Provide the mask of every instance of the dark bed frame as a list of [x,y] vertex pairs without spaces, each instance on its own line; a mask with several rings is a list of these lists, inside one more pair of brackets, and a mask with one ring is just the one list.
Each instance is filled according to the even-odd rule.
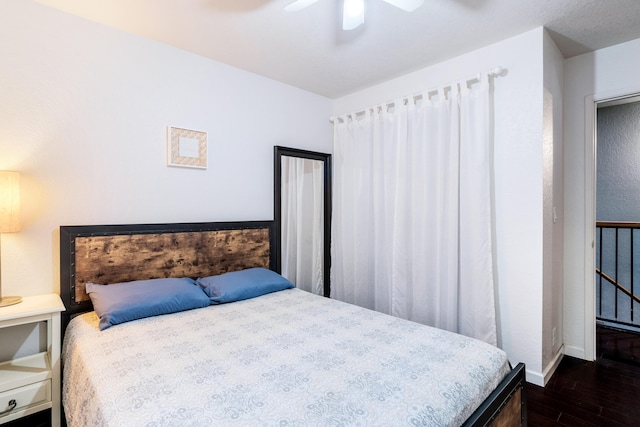
[[[274,221],[245,221],[237,222],[180,223],[166,224],[67,226],[60,227],[61,297],[66,308],[62,320],[63,335],[69,321],[75,316],[93,310],[90,300],[85,292],[85,283],[113,283],[137,280],[168,277],[201,277],[254,267],[263,267],[276,270],[275,256],[271,248],[275,247]],[[482,426],[505,427],[526,426],[525,368],[522,363],[516,366],[466,422],[464,426]]]

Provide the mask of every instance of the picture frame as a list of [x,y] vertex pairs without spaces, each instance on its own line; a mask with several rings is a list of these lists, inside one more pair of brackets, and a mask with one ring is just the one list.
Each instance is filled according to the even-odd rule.
[[173,167],[177,167],[203,169],[207,169],[207,132],[200,131],[168,126],[167,129],[167,165]]

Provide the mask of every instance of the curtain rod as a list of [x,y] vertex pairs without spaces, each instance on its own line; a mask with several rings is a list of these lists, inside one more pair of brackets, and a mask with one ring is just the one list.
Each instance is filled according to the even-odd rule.
[[[416,94],[402,97],[397,100],[384,102],[384,103],[355,112],[338,116],[334,116],[330,117],[330,122],[334,123],[343,116],[357,116],[362,115],[371,110],[381,107],[389,107],[393,106],[400,100],[407,102],[408,100],[413,98],[414,102],[420,99],[422,99],[424,94],[437,93],[439,89],[432,89]],[[441,86],[443,88],[450,88],[462,81],[463,81],[469,84],[480,82],[481,78],[481,73],[474,75],[474,76]],[[498,77],[505,76],[507,70],[500,66],[495,66],[485,73],[490,77]]]

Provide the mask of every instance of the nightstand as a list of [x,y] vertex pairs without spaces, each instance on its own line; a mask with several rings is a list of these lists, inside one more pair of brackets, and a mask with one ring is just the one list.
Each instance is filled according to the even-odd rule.
[[25,297],[21,303],[11,306],[0,308],[0,328],[7,328],[30,324],[45,322],[46,326],[46,344],[45,351],[0,363],[0,425],[46,409],[51,409],[51,426],[60,426],[61,416],[60,352],[61,348],[61,312],[66,309],[57,293],[37,296]]

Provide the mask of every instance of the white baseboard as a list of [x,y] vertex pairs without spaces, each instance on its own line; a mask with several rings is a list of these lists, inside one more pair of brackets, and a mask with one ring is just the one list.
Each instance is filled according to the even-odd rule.
[[529,370],[530,369],[526,369],[526,381],[529,383],[542,387],[544,387],[544,378],[542,374],[538,372],[534,372]]
[[535,372],[528,369],[526,371],[526,382],[542,387],[544,387],[550,379],[557,368],[563,357],[565,353],[565,349],[564,344],[558,351],[551,362],[547,366],[542,373],[540,372]]
[[551,362],[547,366],[543,373],[544,385],[546,385],[551,378],[553,374],[557,368],[563,357],[565,353],[565,348],[563,344],[560,348]]
[[565,355],[577,358],[579,359],[588,360],[586,357],[586,353],[585,349],[581,347],[569,346],[565,346]]

